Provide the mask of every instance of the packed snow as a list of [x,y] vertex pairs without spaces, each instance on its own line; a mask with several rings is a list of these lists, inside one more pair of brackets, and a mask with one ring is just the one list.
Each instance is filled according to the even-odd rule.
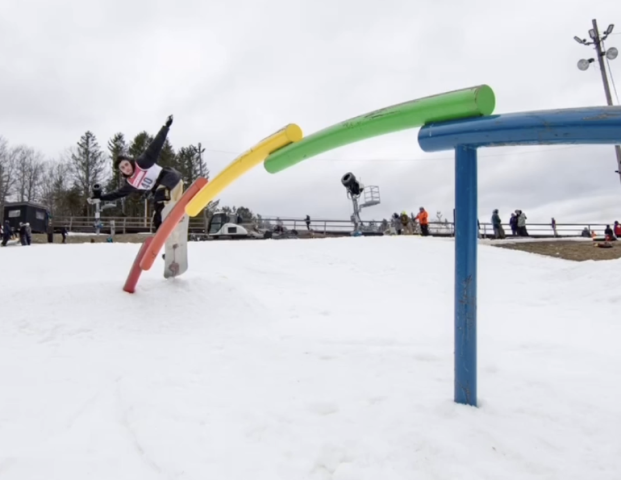
[[313,240],[190,242],[190,270],[178,279],[164,280],[161,258],[142,278],[133,296],[121,289],[139,245],[132,244],[63,244],[0,248],[2,314],[0,318],[0,476],[3,480],[217,479],[236,480],[542,479],[617,480],[621,477],[621,333],[619,276],[621,261],[576,263],[483,245],[479,248],[479,408],[453,403],[453,290],[454,248],[453,240],[413,237],[378,237]]

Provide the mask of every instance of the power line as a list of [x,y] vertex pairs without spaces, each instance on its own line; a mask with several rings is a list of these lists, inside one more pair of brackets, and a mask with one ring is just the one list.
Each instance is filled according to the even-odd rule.
[[[416,158],[412,157],[408,158],[345,158],[338,159],[330,158],[319,158],[311,160],[314,162],[320,162],[318,161],[339,163],[348,162],[367,162],[371,163],[376,162],[408,162],[436,160],[454,160],[454,155],[440,157],[428,157],[430,156]],[[553,151],[562,151],[575,150],[580,148],[584,148],[584,146],[567,146],[569,147],[550,148],[546,150],[513,152],[483,155],[479,155],[479,159],[486,158],[525,155],[542,154]],[[238,153],[229,151],[217,150],[211,150],[207,149],[203,151],[226,153],[234,155],[239,155]]]

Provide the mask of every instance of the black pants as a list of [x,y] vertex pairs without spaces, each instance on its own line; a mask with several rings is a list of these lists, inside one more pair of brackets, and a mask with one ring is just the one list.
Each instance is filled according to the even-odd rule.
[[428,236],[429,234],[428,225],[426,224],[422,224],[420,225],[421,231],[422,236]]
[[166,188],[157,188],[153,194],[154,211],[152,220],[154,229],[154,231],[157,231],[163,222],[162,217],[162,212],[165,208],[166,204],[170,199],[170,189]]
[[152,199],[154,207],[152,222],[155,231],[157,231],[163,222],[162,217],[162,212],[171,199],[173,193],[179,191],[179,199],[183,192],[183,181],[179,178],[177,184],[171,189],[162,185],[158,187],[152,192],[153,196]]
[[154,210],[152,220],[155,233],[158,230],[162,223],[162,212],[165,206],[164,202],[156,202],[154,205]]

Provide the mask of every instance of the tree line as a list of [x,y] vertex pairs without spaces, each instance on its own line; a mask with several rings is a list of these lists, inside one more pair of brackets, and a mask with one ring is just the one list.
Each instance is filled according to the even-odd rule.
[[[93,132],[87,130],[75,144],[57,159],[49,160],[40,152],[27,145],[11,146],[7,140],[0,135],[0,213],[7,202],[31,202],[45,206],[53,217],[92,216],[95,209],[85,201],[92,193],[93,185],[98,184],[107,192],[120,187],[125,180],[113,166],[118,154],[128,154],[136,158],[144,152],[154,137],[144,130],[128,142],[123,133],[117,133],[107,142],[106,149],[102,148]],[[180,172],[187,187],[200,176],[209,178],[210,172],[203,158],[204,150],[200,144],[184,146],[176,151],[167,138],[157,163],[165,167],[171,167]],[[143,216],[145,212],[146,198],[133,195],[117,202],[114,207],[105,210],[105,216],[125,216],[130,217]],[[256,218],[250,209],[243,207],[220,207],[227,212],[236,212],[247,222]],[[218,209],[219,199],[206,206],[209,213]]]

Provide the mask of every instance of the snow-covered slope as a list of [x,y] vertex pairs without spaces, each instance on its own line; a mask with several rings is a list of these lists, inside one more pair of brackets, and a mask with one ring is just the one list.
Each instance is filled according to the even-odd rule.
[[453,404],[453,244],[451,240],[389,237],[320,240],[190,243],[190,272],[175,281],[163,280],[161,259],[141,280],[133,297],[120,289],[139,246],[125,244],[41,245],[0,249],[0,476],[1,480],[220,479],[234,480],[543,479],[621,479],[621,371],[620,262],[572,263],[486,246],[480,246],[479,319],[479,409]]

